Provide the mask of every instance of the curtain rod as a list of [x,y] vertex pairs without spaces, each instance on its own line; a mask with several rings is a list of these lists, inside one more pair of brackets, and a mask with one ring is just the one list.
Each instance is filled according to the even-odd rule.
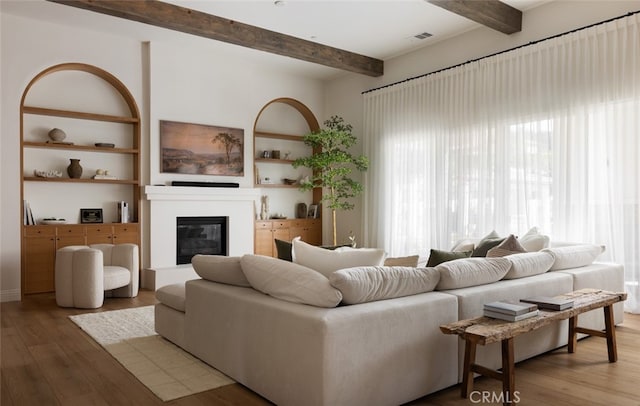
[[603,24],[631,16],[640,13],[640,10],[632,12],[628,12],[627,14],[612,18],[599,22],[558,34],[553,35],[539,40],[532,41],[526,44],[521,45],[474,59],[434,71],[398,81],[396,82],[361,92],[361,94],[365,94],[404,83],[434,74],[475,62],[498,55],[536,44],[586,29]]

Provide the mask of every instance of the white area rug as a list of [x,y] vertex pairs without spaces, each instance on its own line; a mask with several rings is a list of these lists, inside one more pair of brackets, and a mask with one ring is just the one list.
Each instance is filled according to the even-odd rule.
[[154,330],[154,306],[143,307],[70,316],[68,317],[104,348],[141,382],[163,401],[167,401],[234,383],[230,378],[184,351],[169,341],[156,334]]

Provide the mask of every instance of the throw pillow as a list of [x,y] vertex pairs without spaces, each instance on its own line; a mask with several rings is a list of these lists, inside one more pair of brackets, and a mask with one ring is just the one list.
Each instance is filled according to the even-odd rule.
[[480,241],[472,252],[470,257],[486,257],[488,251],[502,243],[506,239],[498,237],[499,238],[485,238]]
[[434,267],[442,263],[458,259],[466,258],[470,257],[472,251],[453,251],[453,252],[431,249],[428,261],[426,265],[428,267]]
[[407,296],[432,291],[438,282],[440,275],[434,268],[394,267],[358,267],[338,270],[332,273],[329,279],[332,286],[341,291],[344,304],[354,304]]
[[453,252],[457,252],[472,251],[475,247],[476,241],[469,239],[463,239],[465,240],[460,240],[454,244],[454,245],[451,250]]
[[245,287],[250,287],[251,285],[244,274],[240,264],[240,257],[231,257],[223,256],[198,254],[192,257],[191,263],[195,271],[201,278],[215,282]]
[[240,262],[243,270],[252,287],[261,292],[286,301],[328,308],[337,306],[343,298],[340,291],[331,286],[328,279],[320,273],[300,265],[274,258],[256,255],[244,255]]
[[503,278],[507,273],[511,266],[511,262],[505,258],[465,258],[442,263],[435,268],[440,274],[440,280],[436,286],[436,290],[454,289],[486,284],[495,282]]
[[329,250],[308,244],[296,237],[292,242],[293,246],[292,254],[293,262],[310,268],[319,272],[327,277],[333,272],[339,269],[361,266],[382,266],[385,256],[385,251],[380,249],[343,247],[333,250]]
[[384,260],[384,266],[393,266],[414,267],[418,267],[419,255],[412,255],[414,256],[398,257],[389,257]]
[[503,279],[515,279],[537,275],[547,272],[552,266],[555,258],[550,254],[546,252],[529,252],[510,255],[506,257],[512,264],[510,269]]
[[277,252],[277,258],[290,262],[292,262],[292,243],[290,242],[278,239],[275,239],[275,243]]
[[516,237],[512,234],[505,238],[503,242],[487,251],[487,257],[501,257],[509,255],[527,252],[525,248],[523,248]]
[[539,251],[549,246],[549,237],[540,233],[538,227],[533,227],[518,239],[520,243],[528,252]]
[[543,249],[542,252],[549,252],[554,258],[554,262],[550,270],[552,271],[579,267],[589,265],[604,251],[603,247],[599,245],[587,244],[580,244],[561,247],[547,248]]

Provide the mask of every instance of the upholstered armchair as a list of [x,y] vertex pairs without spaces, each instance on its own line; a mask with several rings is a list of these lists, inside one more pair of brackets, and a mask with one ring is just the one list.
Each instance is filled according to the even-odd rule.
[[57,305],[63,307],[90,308],[98,308],[103,305],[105,294],[111,297],[134,297],[138,295],[139,277],[139,253],[138,246],[134,244],[96,244],[88,246],[69,246],[57,250],[55,264],[55,288]]

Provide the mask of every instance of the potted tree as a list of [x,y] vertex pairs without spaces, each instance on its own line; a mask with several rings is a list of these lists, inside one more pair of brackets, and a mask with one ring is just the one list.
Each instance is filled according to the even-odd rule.
[[344,122],[343,117],[333,116],[324,122],[325,128],[310,133],[303,136],[303,142],[307,145],[311,146],[314,152],[311,156],[297,159],[291,164],[296,168],[302,166],[312,169],[312,176],[300,183],[300,190],[307,191],[317,188],[323,188],[321,201],[326,203],[327,207],[331,210],[333,245],[337,245],[336,230],[336,210],[353,210],[354,204],[349,200],[362,192],[363,188],[362,184],[350,178],[353,169],[360,171],[367,171],[369,162],[366,156],[354,156],[348,149],[357,143],[357,139],[352,133],[352,126]]

